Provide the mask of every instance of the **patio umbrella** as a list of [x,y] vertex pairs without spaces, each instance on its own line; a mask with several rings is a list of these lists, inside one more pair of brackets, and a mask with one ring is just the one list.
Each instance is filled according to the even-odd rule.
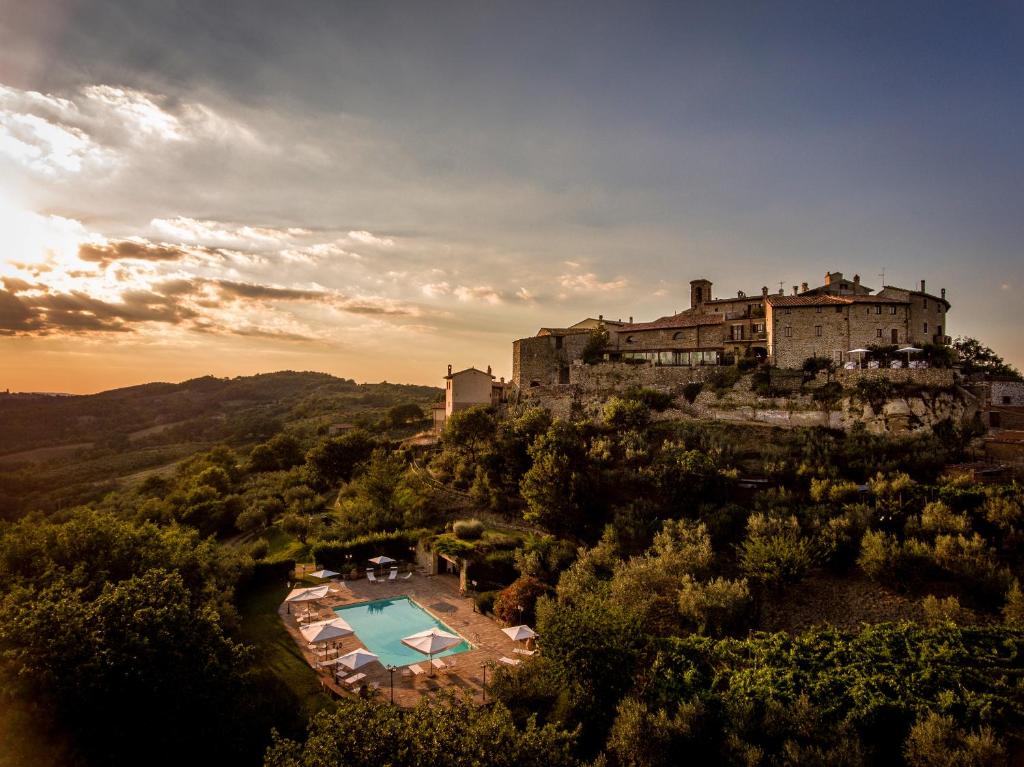
[[[864,348],[856,348],[858,349],[853,349],[848,352],[850,354],[858,354],[862,355],[871,351]],[[858,364],[861,364],[863,360],[863,356],[858,362]]]
[[289,603],[289,613],[291,603],[305,603],[315,601],[324,598],[328,593],[328,585],[322,585],[314,587],[293,589],[286,597],[285,602]]
[[333,641],[354,633],[350,625],[340,617],[309,624],[299,629],[302,635],[309,643],[317,643]]
[[367,560],[378,566],[382,566],[396,562],[397,561],[385,555],[378,555],[378,556]]
[[322,569],[309,573],[311,577],[319,579],[325,579],[334,577],[340,574],[336,572],[328,569]]
[[526,625],[521,625],[501,629],[507,635],[514,641],[524,641],[537,637],[536,632]]
[[909,346],[901,348],[896,351],[899,353],[906,353],[907,357],[908,367],[910,362],[910,355],[913,353],[919,353],[923,350],[915,347]]
[[359,648],[335,659],[334,663],[355,671],[368,664],[379,660],[377,655],[362,648]]
[[[463,641],[461,637],[435,627],[404,638],[400,641],[405,645],[421,653],[428,655],[428,659],[432,662],[432,655],[450,649]],[[431,662],[431,675],[433,672],[433,666]]]

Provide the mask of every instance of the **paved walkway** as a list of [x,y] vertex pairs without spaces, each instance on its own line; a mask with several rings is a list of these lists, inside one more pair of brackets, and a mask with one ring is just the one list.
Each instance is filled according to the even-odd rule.
[[[447,663],[454,662],[454,667],[433,677],[405,675],[402,668],[394,673],[394,700],[397,705],[411,707],[425,697],[447,688],[470,696],[480,703],[483,699],[482,689],[485,670],[488,680],[499,657],[523,658],[512,651],[517,645],[506,636],[497,622],[475,611],[473,600],[459,595],[457,577],[444,575],[426,576],[415,573],[410,579],[389,583],[372,583],[364,579],[339,582],[333,585],[329,596],[314,606],[315,620],[335,617],[331,608],[389,597],[409,596],[428,612],[468,640],[473,646],[473,650],[442,658]],[[286,628],[296,641],[307,662],[315,669],[317,659],[298,630],[297,616],[305,611],[303,606],[282,604],[278,610]],[[360,669],[366,676],[362,684],[379,685],[379,694],[385,701],[390,699],[390,674],[381,664],[374,662]],[[365,646],[355,634],[341,639],[326,657],[331,658]],[[327,670],[317,670],[324,686],[336,694],[347,694],[329,675]],[[425,669],[429,668],[426,657],[420,665]]]

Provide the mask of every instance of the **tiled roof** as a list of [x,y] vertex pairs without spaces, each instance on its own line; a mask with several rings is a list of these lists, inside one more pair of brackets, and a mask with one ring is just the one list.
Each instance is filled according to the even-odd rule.
[[474,367],[470,367],[468,368],[454,372],[448,375],[444,376],[444,379],[450,379],[456,376],[471,372],[476,373],[490,377],[492,379],[496,377],[491,374],[484,371],[479,370]]
[[621,334],[627,334],[634,331],[681,328],[721,324],[726,320],[724,314],[697,314],[685,312],[679,314],[663,317],[649,323],[637,323],[625,326],[617,331]]

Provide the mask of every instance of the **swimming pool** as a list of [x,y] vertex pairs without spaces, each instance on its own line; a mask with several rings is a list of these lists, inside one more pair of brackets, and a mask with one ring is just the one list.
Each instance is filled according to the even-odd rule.
[[[405,666],[427,660],[428,657],[402,644],[401,639],[417,632],[435,627],[453,634],[459,634],[442,622],[436,619],[407,597],[395,597],[351,606],[335,608],[334,613],[346,620],[367,649],[377,655],[383,665]],[[448,650],[435,654],[434,658],[458,654],[472,648],[464,639],[460,644]]]

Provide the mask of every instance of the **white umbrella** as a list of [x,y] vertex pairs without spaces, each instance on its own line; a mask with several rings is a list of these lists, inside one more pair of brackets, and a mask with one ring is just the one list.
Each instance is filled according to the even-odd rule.
[[300,632],[308,642],[317,643],[333,641],[354,633],[350,625],[340,617],[309,624],[301,628]]
[[336,664],[344,666],[350,670],[355,671],[362,667],[379,659],[377,655],[362,648],[360,648],[339,657],[333,661]]
[[328,585],[322,585],[314,587],[293,589],[286,597],[285,602],[289,604],[289,613],[290,613],[290,603],[305,603],[315,601],[324,598],[328,593]]
[[[870,352],[870,350],[865,348],[857,348],[849,351],[848,353],[852,355],[853,354],[857,354],[862,355]],[[859,365],[862,361],[862,357],[858,362]]]
[[907,353],[908,368],[910,361],[910,355],[914,353],[919,353],[924,350],[914,347],[908,345],[908,346],[901,348],[896,351],[899,353]]
[[309,573],[311,577],[319,579],[325,579],[334,577],[340,574],[336,572],[328,569],[322,569]]
[[411,648],[426,655],[432,662],[432,655],[449,649],[462,642],[462,638],[458,636],[435,627],[404,638],[400,641]]
[[394,563],[396,560],[393,559],[384,555],[380,555],[369,560],[369,561],[377,565],[382,565]]
[[507,635],[514,641],[523,641],[535,638],[537,633],[526,625],[520,625],[501,629]]

